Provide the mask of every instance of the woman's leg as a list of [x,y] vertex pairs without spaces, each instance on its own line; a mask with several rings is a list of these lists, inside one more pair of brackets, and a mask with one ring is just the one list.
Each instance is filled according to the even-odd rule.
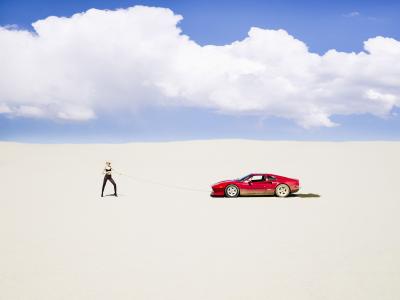
[[102,191],[101,195],[103,198],[103,195],[105,187],[107,180],[108,179],[106,175],[105,175],[103,180]]
[[112,184],[113,184],[114,188],[114,195],[117,196],[117,187],[115,182],[111,176],[109,179]]

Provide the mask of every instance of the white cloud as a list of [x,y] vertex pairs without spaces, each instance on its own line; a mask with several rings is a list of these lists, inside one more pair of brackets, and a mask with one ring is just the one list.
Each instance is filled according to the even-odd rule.
[[4,103],[0,103],[0,113],[10,113],[12,112],[10,108]]
[[352,12],[344,14],[342,15],[345,17],[350,17],[348,18],[360,16],[360,12],[356,11],[352,11]]
[[45,116],[45,113],[41,108],[33,106],[27,105],[21,105],[14,111],[15,115],[19,116],[30,117],[34,118],[41,117]]
[[358,53],[347,53],[331,50],[322,55],[309,52],[306,45],[283,30],[270,30],[252,27],[246,39],[222,46],[207,45],[201,46],[182,33],[178,25],[182,17],[168,9],[139,6],[115,11],[92,9],[69,18],[51,17],[33,23],[35,33],[0,27],[0,104],[0,112],[18,116],[25,116],[82,121],[94,118],[99,114],[114,113],[120,111],[135,111],[147,106],[178,106],[210,109],[220,113],[237,114],[251,114],[265,117],[276,116],[293,120],[304,127],[323,126],[336,126],[329,118],[336,113],[344,115],[366,113],[382,117],[389,115],[393,108],[400,105],[400,42],[391,38],[377,37],[367,40],[364,45],[365,51]]
[[64,107],[62,111],[58,111],[56,116],[61,119],[67,120],[78,121],[83,121],[95,118],[95,113],[90,109],[82,107],[76,106],[77,107],[71,106],[67,107]]

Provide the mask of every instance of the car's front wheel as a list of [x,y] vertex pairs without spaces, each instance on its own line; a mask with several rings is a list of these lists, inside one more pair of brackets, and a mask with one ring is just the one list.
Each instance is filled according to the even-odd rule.
[[284,184],[281,184],[277,186],[275,192],[276,196],[281,197],[287,197],[290,193],[290,189],[288,185]]
[[232,197],[238,197],[239,195],[239,188],[235,185],[228,185],[225,190],[225,195],[228,197],[234,198]]

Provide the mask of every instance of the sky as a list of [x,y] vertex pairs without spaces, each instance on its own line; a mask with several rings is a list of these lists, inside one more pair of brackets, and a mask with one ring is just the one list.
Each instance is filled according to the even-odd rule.
[[0,140],[27,142],[85,143],[100,142],[159,141],[229,138],[241,138],[273,140],[400,140],[400,4],[395,1],[78,1],[0,1]]

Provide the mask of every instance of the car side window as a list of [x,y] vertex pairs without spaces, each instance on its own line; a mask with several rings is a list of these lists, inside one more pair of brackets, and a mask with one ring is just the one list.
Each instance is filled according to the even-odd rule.
[[259,182],[264,180],[263,176],[261,175],[253,175],[251,179],[252,182]]
[[270,176],[267,176],[267,178],[269,181],[273,181],[276,180],[276,177],[272,176],[268,175]]

